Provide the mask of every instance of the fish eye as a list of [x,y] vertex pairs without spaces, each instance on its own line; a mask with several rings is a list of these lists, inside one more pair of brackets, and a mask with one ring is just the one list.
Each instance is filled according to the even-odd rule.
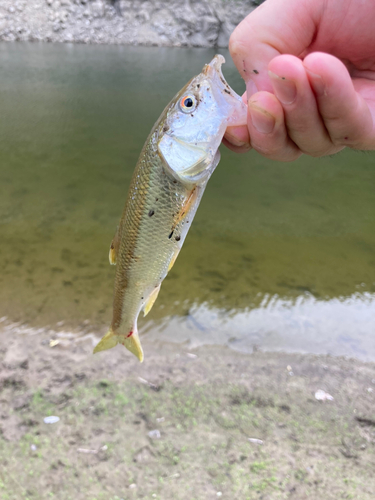
[[192,95],[188,95],[183,97],[182,97],[179,103],[179,106],[181,110],[185,113],[189,113],[195,110],[197,103],[196,98]]

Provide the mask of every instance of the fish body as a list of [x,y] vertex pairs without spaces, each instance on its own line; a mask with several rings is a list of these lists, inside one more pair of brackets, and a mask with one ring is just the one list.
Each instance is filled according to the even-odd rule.
[[110,249],[110,262],[117,265],[116,271],[112,321],[110,329],[95,348],[94,353],[107,349],[121,343],[142,361],[143,353],[137,330],[137,319],[140,312],[148,313],[156,299],[162,282],[173,265],[183,244],[209,179],[220,159],[219,146],[227,126],[246,123],[246,107],[242,100],[226,83],[221,72],[222,56],[217,56],[204,67],[201,74],[191,80],[174,98],[165,109],[153,128],[142,150],[133,175],[124,211]]

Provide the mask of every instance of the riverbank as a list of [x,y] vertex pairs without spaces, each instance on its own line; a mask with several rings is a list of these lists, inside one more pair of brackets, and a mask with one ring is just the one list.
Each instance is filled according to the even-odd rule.
[[[251,355],[240,354],[225,348],[206,347],[191,351],[186,346],[151,342],[144,336],[145,362],[141,365],[124,349],[118,348],[95,356],[91,354],[94,340],[93,336],[54,338],[47,331],[24,334],[3,330],[0,336],[0,400],[1,404],[0,483],[2,497],[10,500],[55,498],[60,500],[156,498],[167,500],[201,500],[217,498],[266,499],[297,498],[301,500],[314,498],[371,500],[375,493],[375,423],[374,419],[375,365],[348,359],[307,355],[255,352]],[[315,395],[320,389],[330,394],[334,400],[318,401]],[[42,419],[51,415],[60,417],[58,423],[46,424]]]
[[257,0],[169,0],[159,1],[125,0],[27,0],[2,0],[0,7],[0,40],[11,41],[33,41],[78,43],[172,46],[203,47],[227,47],[230,34],[238,23],[261,2]]

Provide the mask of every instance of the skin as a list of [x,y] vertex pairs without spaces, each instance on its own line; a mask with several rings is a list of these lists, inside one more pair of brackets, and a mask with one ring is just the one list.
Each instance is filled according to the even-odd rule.
[[245,152],[252,148],[268,158],[281,161],[293,161],[303,153],[316,157],[334,154],[346,147],[364,150],[375,150],[375,2],[368,0],[267,0],[240,23],[231,36],[229,50],[238,70],[245,81],[247,90],[243,97],[248,104],[248,126],[228,128],[223,142],[231,149],[237,152]]

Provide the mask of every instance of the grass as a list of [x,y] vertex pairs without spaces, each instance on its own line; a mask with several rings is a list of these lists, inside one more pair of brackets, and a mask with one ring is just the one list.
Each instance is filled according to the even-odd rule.
[[[166,369],[167,375],[151,386],[140,383],[135,372],[125,377],[120,364],[119,373],[115,369],[91,371],[87,368],[85,377],[75,378],[71,369],[64,369],[70,376],[68,383],[66,376],[49,377],[46,384],[29,384],[25,375],[25,385],[10,385],[2,389],[1,400],[7,402],[7,416],[0,421],[4,431],[0,441],[0,500],[87,500],[129,500],[140,499],[187,500],[216,498],[216,492],[222,492],[222,498],[240,498],[245,500],[284,499],[294,494],[299,498],[354,499],[371,500],[375,491],[374,472],[374,450],[370,445],[362,449],[361,429],[353,418],[352,395],[340,396],[346,405],[316,403],[307,392],[301,394],[300,387],[306,387],[308,379],[281,382],[275,386],[276,376],[270,372],[272,363],[262,372],[263,360],[247,377],[248,385],[244,384],[236,372],[229,381],[224,363],[215,376],[216,359],[211,364],[182,365],[187,373],[183,383],[175,380]],[[52,425],[44,424],[43,418],[48,415],[58,415],[61,421]],[[150,366],[147,377],[156,379],[161,369]],[[148,433],[156,429],[160,431],[160,439],[152,439]],[[345,457],[339,449],[352,450],[354,459]],[[249,437],[263,440],[263,446],[250,442]],[[20,398],[25,398],[26,404],[13,406]],[[353,381],[353,390],[358,391]]]

